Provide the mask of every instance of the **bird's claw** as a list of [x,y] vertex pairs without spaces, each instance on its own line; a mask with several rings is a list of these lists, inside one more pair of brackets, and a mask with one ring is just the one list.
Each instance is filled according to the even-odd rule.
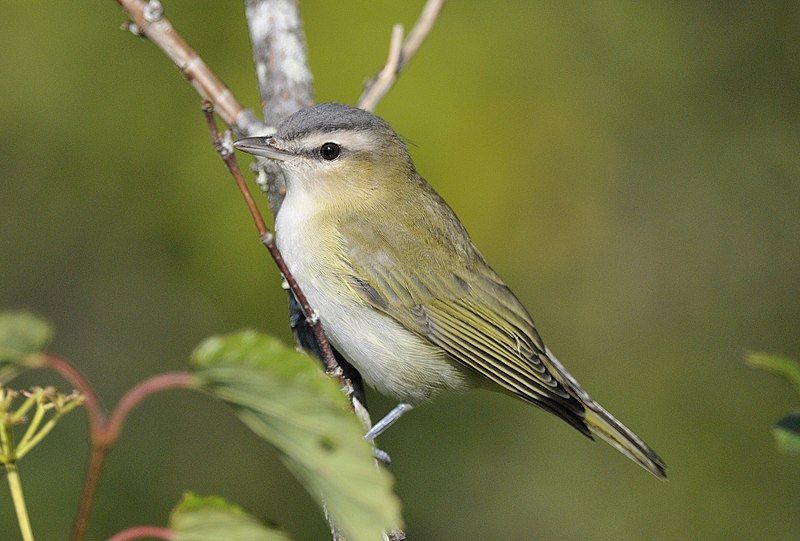
[[387,467],[391,465],[391,459],[388,453],[378,448],[373,447],[373,455],[376,460],[382,464]]

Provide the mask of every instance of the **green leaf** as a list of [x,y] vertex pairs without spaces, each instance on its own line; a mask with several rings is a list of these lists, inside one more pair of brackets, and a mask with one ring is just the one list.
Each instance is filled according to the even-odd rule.
[[773,431],[778,447],[783,451],[789,453],[800,454],[800,412],[795,412],[787,415],[783,418],[773,427]]
[[26,357],[43,351],[51,341],[52,335],[52,328],[43,320],[26,312],[0,312],[0,383],[13,378],[19,370]]
[[281,451],[284,461],[318,502],[325,505],[350,541],[381,539],[383,530],[401,527],[400,504],[392,490],[393,479],[385,470],[376,466],[370,444],[363,440],[363,427],[350,410],[346,398],[335,381],[322,373],[313,359],[286,346],[276,339],[253,331],[243,331],[229,335],[209,338],[198,347],[192,358],[192,364],[205,389],[233,406],[242,420],[258,435],[274,445]]
[[202,497],[192,493],[186,493],[170,515],[169,528],[174,532],[176,541],[217,541],[223,539],[230,541],[288,541],[288,537],[282,532],[267,527],[235,505],[229,503],[221,497],[213,496]]
[[757,352],[748,352],[746,355],[746,361],[749,365],[769,371],[786,378],[795,385],[800,392],[800,364],[793,360],[783,356]]

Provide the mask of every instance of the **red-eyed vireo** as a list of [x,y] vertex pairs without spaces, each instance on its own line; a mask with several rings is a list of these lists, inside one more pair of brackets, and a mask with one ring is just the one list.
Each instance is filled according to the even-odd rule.
[[555,414],[587,436],[597,435],[658,477],[665,478],[665,464],[651,448],[592,399],[545,346],[525,308],[484,259],[449,206],[417,172],[405,144],[388,123],[367,111],[329,102],[298,111],[281,124],[273,136],[248,138],[235,142],[236,149],[279,162],[285,176],[286,194],[275,221],[276,242],[289,268],[319,316],[332,345],[381,393],[397,398],[402,403],[367,434],[372,439],[407,410],[444,390],[461,390],[479,387],[506,392]]

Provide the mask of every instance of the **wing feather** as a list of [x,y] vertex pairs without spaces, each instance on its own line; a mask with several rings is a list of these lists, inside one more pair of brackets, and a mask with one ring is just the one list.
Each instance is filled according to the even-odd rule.
[[422,178],[415,174],[402,183],[371,194],[368,205],[350,205],[351,212],[338,215],[342,278],[368,305],[392,318],[404,327],[440,349],[455,362],[476,372],[506,391],[555,414],[589,437],[596,434],[659,477],[664,477],[664,463],[652,449],[593,400],[547,349],[527,311],[496,273],[489,267],[450,208]]
[[442,349],[450,358],[487,378],[506,391],[555,413],[587,435],[588,431],[584,422],[584,406],[551,371],[543,344],[526,310],[492,269],[488,266],[466,236],[463,243],[451,244],[445,235],[431,235],[440,243],[428,246],[396,222],[377,220],[369,221],[356,218],[339,226],[344,258],[343,265],[349,273],[347,282],[367,304],[393,318],[406,328]]
[[535,381],[513,366],[497,362],[498,356],[478,340],[474,339],[470,330],[457,320],[451,318],[442,312],[436,313],[431,310],[430,315],[432,322],[430,327],[433,331],[428,336],[433,342],[447,350],[454,348],[459,350],[456,357],[472,366],[485,375],[498,382],[518,392],[528,392],[538,395],[542,394]]

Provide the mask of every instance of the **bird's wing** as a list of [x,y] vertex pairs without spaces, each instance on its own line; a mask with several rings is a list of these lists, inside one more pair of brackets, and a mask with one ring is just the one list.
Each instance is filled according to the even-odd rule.
[[568,383],[556,379],[544,346],[526,310],[473,246],[468,236],[447,206],[430,212],[445,212],[445,221],[432,219],[423,212],[412,217],[424,226],[425,237],[421,238],[389,214],[383,220],[354,217],[339,226],[348,284],[368,304],[391,317],[408,329],[439,347],[456,361],[484,376],[508,392],[554,413],[588,436],[589,432],[583,420],[584,408],[580,400],[567,390]]

